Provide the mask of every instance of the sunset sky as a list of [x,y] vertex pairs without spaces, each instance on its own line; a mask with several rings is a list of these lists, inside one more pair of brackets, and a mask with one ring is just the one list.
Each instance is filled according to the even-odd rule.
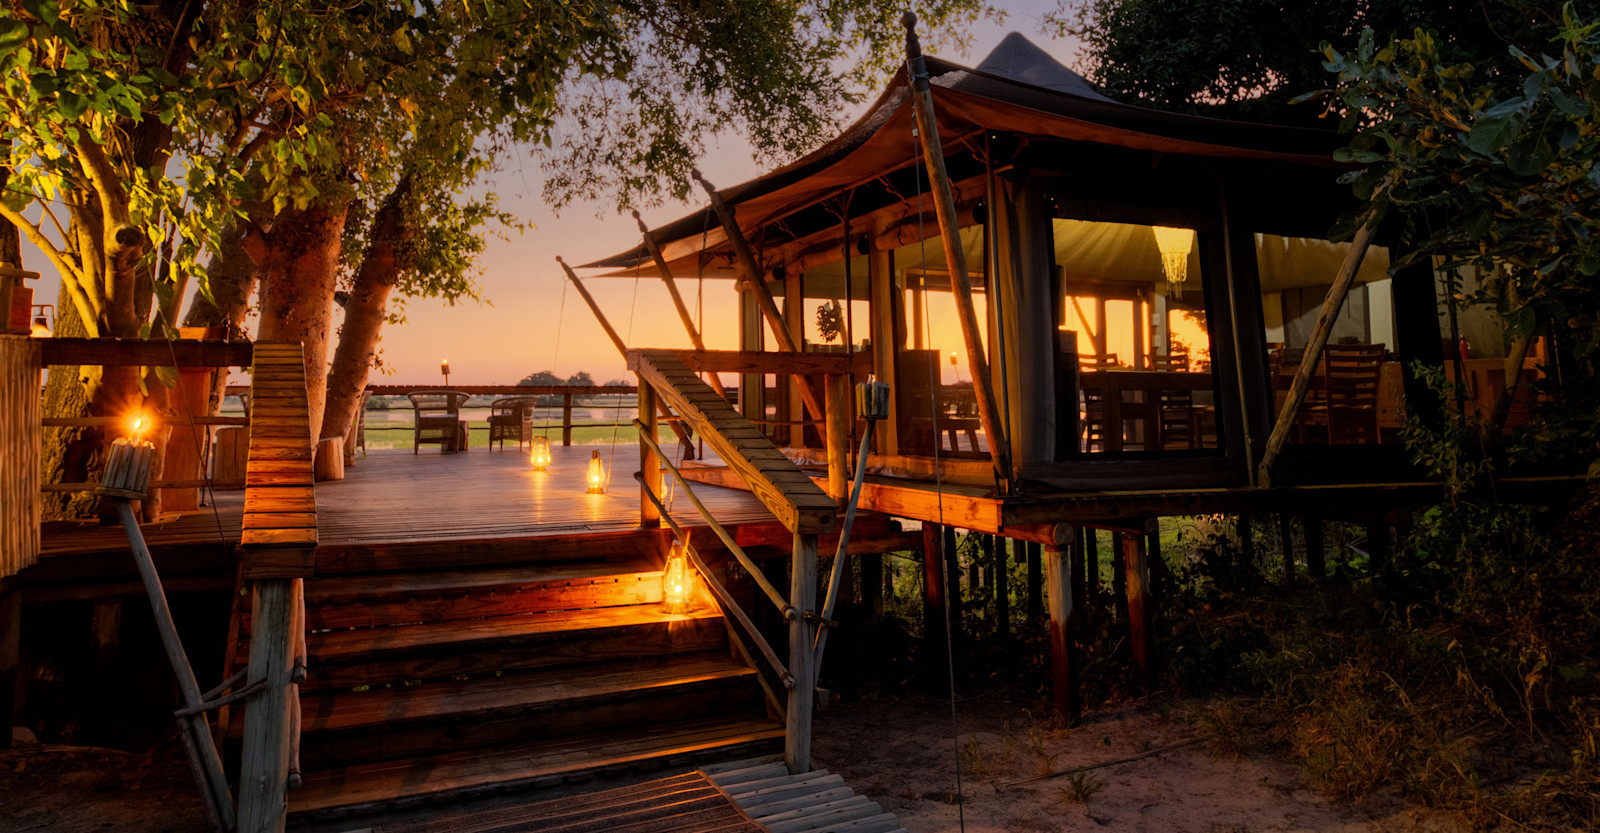
[[[496,183],[504,207],[535,226],[507,240],[492,240],[483,257],[481,283],[488,303],[450,307],[431,300],[414,301],[407,307],[408,324],[385,330],[381,354],[392,375],[386,379],[374,375],[373,383],[432,383],[438,379],[440,359],[450,360],[452,384],[513,384],[530,373],[551,368],[563,377],[585,369],[599,382],[627,377],[622,361],[576,293],[568,289],[564,314],[560,314],[563,277],[554,256],[561,255],[571,264],[585,263],[635,245],[639,237],[633,219],[603,204],[579,203],[555,217],[543,204],[541,171],[533,160],[507,159]],[[639,280],[636,299],[633,281],[612,279],[587,282],[613,324],[632,346],[689,347],[662,283],[656,279]],[[961,63],[974,64],[1009,32],[1019,31],[1069,66],[1077,56],[1074,42],[1049,39],[1039,33],[1039,15],[1056,4],[1051,0],[1031,0],[1007,5],[1009,17],[1003,25],[987,24],[973,31],[972,47],[966,55],[944,55]],[[705,336],[710,349],[734,349],[737,345],[736,298],[730,281],[705,281]],[[761,174],[742,139],[732,135],[720,137],[700,165],[708,179],[721,188]],[[669,204],[644,213],[645,222],[656,227],[704,204]],[[679,275],[680,285],[693,312],[695,282]]]

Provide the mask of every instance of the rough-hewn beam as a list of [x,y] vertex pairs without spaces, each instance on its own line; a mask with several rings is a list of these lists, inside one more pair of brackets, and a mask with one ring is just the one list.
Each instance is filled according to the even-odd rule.
[[51,338],[40,340],[43,353],[43,364],[47,366],[95,365],[103,366],[249,367],[252,363],[253,345],[249,342],[137,339]]

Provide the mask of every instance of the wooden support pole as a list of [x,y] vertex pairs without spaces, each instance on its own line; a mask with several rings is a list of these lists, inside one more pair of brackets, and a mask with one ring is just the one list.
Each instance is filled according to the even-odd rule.
[[1289,436],[1299,410],[1308,392],[1332,328],[1364,258],[1377,232],[1376,226],[1369,223],[1358,230],[1329,291],[1286,398],[1280,410],[1257,470],[1257,486],[1272,486],[1273,469]]
[[1130,643],[1135,663],[1141,668],[1147,686],[1152,685],[1155,677],[1153,619],[1153,602],[1151,592],[1145,533],[1120,532],[1123,562],[1124,560]]
[[[657,242],[652,233],[643,222],[639,211],[635,209],[632,213],[643,237],[645,247],[652,258],[674,304],[676,310],[695,350],[703,351],[707,349],[702,336],[696,327]],[[718,373],[713,372],[708,375],[707,381],[718,394],[726,400],[727,394]]]
[[1030,623],[1037,623],[1043,616],[1043,600],[1044,570],[1040,543],[1032,541],[1022,541],[1018,544],[1025,549],[1027,568],[1027,617]]
[[973,293],[964,251],[961,247],[952,186],[945,166],[928,75],[915,30],[916,15],[908,11],[903,18],[907,34],[907,50],[916,120],[952,286],[952,292],[964,341],[980,417],[988,442],[997,480],[1002,494],[1008,493],[1011,476],[1009,446],[1002,424],[973,300]]
[[20,593],[0,591],[0,718],[4,731],[0,735],[0,750],[11,746],[11,727],[16,724],[21,711],[22,699],[21,693],[25,690],[25,674],[23,669],[21,637],[22,621],[22,601]]
[[962,573],[960,564],[959,541],[955,526],[945,525],[943,529],[943,543],[942,550],[945,560],[946,606],[949,625],[955,641],[959,641],[963,628],[964,601],[961,586]]
[[1069,549],[1060,543],[1052,543],[1044,547],[1043,554],[1049,611],[1049,626],[1053,679],[1053,701],[1056,711],[1060,713],[1068,726],[1076,726],[1081,718],[1081,704],[1078,669],[1073,661],[1073,637],[1071,624],[1074,620],[1073,593]]
[[661,520],[661,514],[648,495],[663,495],[661,461],[655,450],[658,425],[656,413],[657,399],[653,386],[641,380],[638,389],[638,417],[643,426],[640,430],[641,480],[641,527],[659,527]]
[[[848,501],[850,484],[849,449],[851,430],[854,417],[848,376],[840,374],[828,374],[825,378],[826,435],[825,440],[828,479],[828,493],[842,505]],[[800,376],[797,380],[804,386],[806,379]]]
[[[627,345],[615,330],[583,283],[560,255],[556,259],[606,334],[626,362],[627,359]],[[686,427],[679,421],[672,421],[670,425],[681,443],[689,452],[684,459],[693,459],[693,441]],[[571,404],[571,395],[565,395],[563,401],[563,446],[570,446],[571,426],[570,414]],[[659,400],[654,404],[662,416],[671,416],[665,409],[665,405]]]
[[1256,550],[1254,538],[1254,517],[1250,515],[1239,515],[1237,521],[1237,533],[1239,542],[1241,565],[1253,567],[1256,563]]
[[[1108,531],[1108,548],[1110,552],[1109,559],[1112,565],[1112,586],[1113,604],[1117,620],[1125,623],[1129,621],[1128,590],[1126,563],[1120,554],[1117,533]],[[1095,544],[1095,539],[1091,536],[1088,543]]]
[[1369,571],[1375,574],[1388,571],[1391,559],[1390,530],[1388,522],[1383,513],[1379,512],[1367,518],[1364,523],[1369,555]]
[[883,555],[875,552],[862,554],[856,557],[859,573],[859,599],[865,619],[875,619],[881,613],[884,593]]
[[1306,553],[1307,571],[1310,576],[1316,579],[1326,578],[1326,569],[1323,522],[1320,516],[1308,514],[1302,516],[1302,529]]
[[1009,561],[1008,556],[1012,548],[1012,539],[991,535],[990,540],[994,568],[992,587],[995,600],[995,612],[998,636],[1005,641],[1011,637],[1011,622],[1009,576]]
[[922,526],[923,606],[923,653],[927,661],[923,670],[931,690],[934,682],[944,679],[947,659],[946,640],[948,614],[941,547],[944,532],[938,524],[924,522]]
[[[745,281],[745,287],[757,301],[758,305],[781,349],[787,352],[800,352],[799,347],[789,332],[785,320],[777,307],[770,290],[766,285],[763,271],[756,261],[731,209],[712,185],[696,169],[691,172],[692,177],[702,185],[734,251],[736,260]],[[803,383],[797,386],[812,419],[819,422],[825,419],[824,409],[809,385]]]
[[1099,589],[1101,584],[1100,565],[1100,558],[1096,531],[1087,527],[1079,527],[1079,536],[1082,540],[1084,551],[1087,591],[1091,592]]
[[1296,571],[1292,516],[1288,513],[1279,513],[1278,522],[1283,563],[1283,583],[1287,586],[1291,586],[1295,583]]
[[[0,335],[0,579],[13,575],[36,563],[40,552],[40,526],[42,471],[41,460],[42,436],[40,406],[42,356],[41,343],[55,339],[35,339],[25,335]],[[10,299],[0,299],[0,308],[9,313]]]
[[814,646],[815,626],[811,620],[816,611],[818,552],[818,539],[816,535],[795,533],[794,537],[790,603],[800,615],[790,622],[790,672],[795,682],[789,693],[786,714],[786,739],[785,762],[791,775],[810,772],[810,750],[816,674]]
[[287,792],[292,751],[292,674],[296,641],[292,633],[297,579],[267,579],[252,583],[252,621],[247,679],[250,683],[265,682],[264,689],[253,697],[244,711],[244,739],[239,784],[238,833],[282,833],[287,819]]
[[1068,556],[1070,560],[1071,584],[1073,591],[1073,610],[1081,610],[1087,609],[1088,599],[1087,583],[1088,567],[1087,554],[1080,528],[1074,528],[1064,524],[1060,527],[1065,538],[1063,545],[1068,551]]

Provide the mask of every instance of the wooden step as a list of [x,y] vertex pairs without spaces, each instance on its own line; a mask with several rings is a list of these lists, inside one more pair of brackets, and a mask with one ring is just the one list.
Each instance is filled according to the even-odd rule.
[[450,752],[401,760],[306,772],[302,786],[288,794],[291,812],[298,815],[368,811],[471,793],[501,789],[552,785],[605,773],[612,773],[766,753],[782,746],[783,726],[771,720],[737,717],[677,723],[654,728],[634,728],[613,732],[579,735],[543,741]]
[[653,605],[552,612],[484,619],[312,633],[307,636],[309,676],[302,690],[321,690],[509,671],[717,650],[726,647],[727,635],[720,611],[708,607],[683,614],[666,614]]
[[489,569],[370,575],[347,575],[315,579],[305,583],[308,628],[318,630],[395,625],[636,604],[651,604],[661,602],[660,566],[649,559],[632,558],[621,561],[588,561]]
[[753,670],[723,654],[697,654],[597,667],[583,666],[365,691],[332,692],[302,696],[302,761],[313,769],[423,754],[442,749],[461,749],[689,719],[742,713],[760,715],[761,701]]

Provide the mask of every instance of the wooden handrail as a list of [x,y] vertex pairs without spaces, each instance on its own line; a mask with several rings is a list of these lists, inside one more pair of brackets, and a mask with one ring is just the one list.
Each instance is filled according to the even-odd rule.
[[[645,495],[658,511],[660,516],[683,545],[686,554],[728,614],[733,616],[754,642],[782,681],[786,689],[792,689],[796,682],[795,678],[729,592],[723,587],[701,558],[690,537],[671,515],[657,495],[651,490],[639,471],[634,476],[641,485]],[[750,574],[754,577],[762,575],[759,569],[751,569]]]
[[659,458],[662,465],[674,476],[680,488],[703,519],[778,609],[785,614],[785,618],[793,618],[793,613],[786,597],[771,584],[759,567],[736,542],[733,536],[715,520],[711,513],[694,492],[692,487],[679,468],[673,464],[641,421],[635,419],[634,426],[639,429],[640,441],[649,445]]
[[[537,386],[507,385],[450,385],[447,389],[477,396],[526,397],[553,395],[594,396],[633,395],[637,393],[637,387],[632,385],[559,385]],[[366,389],[370,395],[401,396],[418,391],[445,389],[440,385],[435,383],[424,385],[389,384],[368,385]]]
[[672,351],[685,366],[696,372],[718,372],[793,375],[843,375],[851,372],[853,362],[851,354],[837,353],[803,353],[751,351]]

